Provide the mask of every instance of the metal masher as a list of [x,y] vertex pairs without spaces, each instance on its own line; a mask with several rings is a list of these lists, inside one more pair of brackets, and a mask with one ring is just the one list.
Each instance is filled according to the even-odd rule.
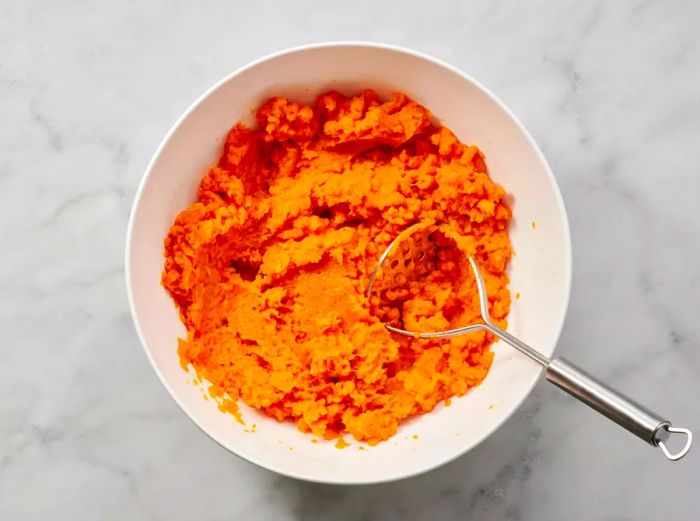
[[[654,447],[659,447],[668,460],[677,461],[687,454],[692,444],[692,433],[688,428],[673,427],[669,421],[622,393],[613,389],[563,358],[550,359],[492,322],[489,314],[488,297],[480,269],[474,257],[468,256],[468,262],[475,278],[482,322],[444,331],[411,331],[386,323],[385,327],[390,332],[418,339],[431,339],[447,338],[477,331],[486,331],[496,336],[543,367],[548,380],[574,397],[615,422]],[[449,227],[430,221],[422,221],[406,229],[395,238],[381,255],[371,274],[367,290],[367,298],[371,296],[380,273],[389,282],[383,285],[389,289],[406,284],[410,279],[420,282],[419,277],[425,277],[435,269],[436,247],[432,234],[439,231],[442,241],[455,239],[450,236]],[[685,435],[685,445],[676,452],[671,452],[667,443],[672,434]]]

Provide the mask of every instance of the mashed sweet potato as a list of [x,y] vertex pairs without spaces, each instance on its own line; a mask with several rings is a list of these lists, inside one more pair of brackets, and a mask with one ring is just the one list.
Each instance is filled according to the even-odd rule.
[[396,235],[414,222],[429,219],[448,224],[464,253],[476,256],[486,280],[492,317],[503,325],[510,305],[506,268],[512,253],[506,228],[511,216],[503,188],[490,181],[482,155],[476,147],[460,143],[450,130],[437,126],[428,110],[399,92],[384,102],[369,89],[352,99],[333,91],[320,96],[313,107],[275,96],[258,108],[256,129],[237,124],[230,130],[220,159],[202,179],[195,202],[177,216],[165,241],[165,264],[162,281],[179,308],[189,335],[178,344],[182,367],[192,365],[230,411],[238,399],[278,420],[293,420],[301,430],[329,439],[346,432],[371,445],[393,436],[402,420],[431,411],[439,402],[464,393],[484,379],[492,362],[491,337],[483,332],[445,340],[419,340],[388,334],[381,320],[424,331],[459,326],[478,319],[478,304],[473,279],[453,252],[443,251],[429,280],[418,286],[378,289],[370,303],[365,295],[368,276],[382,251]]

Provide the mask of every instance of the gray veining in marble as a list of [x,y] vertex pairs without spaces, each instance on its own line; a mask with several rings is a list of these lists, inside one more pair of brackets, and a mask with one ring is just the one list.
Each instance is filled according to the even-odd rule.
[[495,91],[525,123],[544,150],[560,183],[571,221],[574,249],[574,280],[571,307],[558,351],[700,435],[700,44],[699,2],[601,1],[405,2],[109,2],[0,0],[0,483],[0,520],[190,519],[207,520],[504,520],[550,519],[627,521],[700,519],[700,446],[676,465],[545,384],[540,384],[516,415],[476,450],[441,469],[413,479],[369,488],[321,486],[279,477],[237,459],[205,437],[181,413],[158,382],[138,342],[128,314],[123,278],[123,243],[130,204],[147,161],[167,129],[196,96],[231,70],[274,50],[314,41],[360,38],[395,43],[430,53],[467,71]]

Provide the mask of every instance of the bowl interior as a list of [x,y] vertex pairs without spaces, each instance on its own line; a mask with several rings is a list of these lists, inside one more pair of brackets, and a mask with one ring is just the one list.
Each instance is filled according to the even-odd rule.
[[144,178],[133,209],[127,247],[127,282],[134,319],[145,349],[163,383],[184,411],[212,438],[235,453],[262,466],[287,475],[315,481],[342,483],[368,483],[400,478],[433,468],[462,454],[484,439],[515,410],[532,388],[541,371],[538,366],[502,343],[494,344],[495,361],[486,381],[463,397],[403,425],[396,436],[384,443],[358,451],[360,444],[346,437],[351,446],[339,451],[332,442],[311,443],[311,436],[300,433],[291,423],[279,423],[243,406],[244,426],[218,410],[214,401],[203,399],[201,388],[192,383],[192,376],[181,369],[176,352],[177,338],[185,333],[173,303],[159,283],[163,262],[163,239],[176,214],[193,201],[199,179],[218,157],[227,130],[237,121],[253,122],[253,109],[270,96],[280,94],[304,101],[312,101],[317,94],[334,88],[348,94],[370,87],[385,95],[399,89],[427,107],[464,142],[478,145],[485,153],[491,177],[512,195],[514,219],[509,230],[516,255],[511,264],[511,292],[522,296],[513,300],[508,330],[550,356],[554,350],[566,311],[570,282],[570,248],[567,222],[558,188],[539,149],[506,108],[479,85],[457,71],[432,59],[399,49],[363,44],[341,44],[307,47],[272,56],[235,73],[209,91],[181,118],[159,148]]

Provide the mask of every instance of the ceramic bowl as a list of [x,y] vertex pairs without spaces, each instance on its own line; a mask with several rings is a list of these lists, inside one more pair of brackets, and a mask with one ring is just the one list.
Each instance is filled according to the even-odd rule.
[[236,422],[231,415],[220,412],[213,400],[204,400],[201,387],[192,383],[193,377],[181,368],[177,353],[177,338],[186,334],[172,300],[160,284],[163,261],[163,240],[176,214],[194,201],[197,185],[207,166],[217,161],[228,129],[239,120],[253,124],[253,109],[274,94],[309,102],[322,92],[335,88],[349,95],[370,87],[385,96],[398,89],[430,109],[439,122],[452,129],[462,142],[478,145],[484,153],[492,179],[504,186],[512,198],[514,218],[509,229],[515,255],[510,266],[511,291],[514,296],[507,330],[551,356],[562,328],[569,297],[571,274],[571,251],[567,218],[556,181],[541,151],[513,114],[488,90],[466,74],[429,56],[396,47],[364,43],[333,43],[301,47],[268,56],[233,73],[203,94],[174,125],[159,147],[145,172],[131,212],[126,248],[126,280],[131,311],[142,344],[160,380],[184,412],[211,438],[242,458],[278,473],[311,481],[348,484],[381,482],[407,477],[437,467],[469,451],[495,431],[522,403],[540,376],[541,368],[500,341],[493,346],[495,361],[484,383],[451,403],[403,424],[396,435],[387,441],[359,451],[360,444],[346,436],[350,446],[340,451],[332,442],[311,443],[311,436],[301,432],[290,422],[278,422],[242,405],[245,426]]

